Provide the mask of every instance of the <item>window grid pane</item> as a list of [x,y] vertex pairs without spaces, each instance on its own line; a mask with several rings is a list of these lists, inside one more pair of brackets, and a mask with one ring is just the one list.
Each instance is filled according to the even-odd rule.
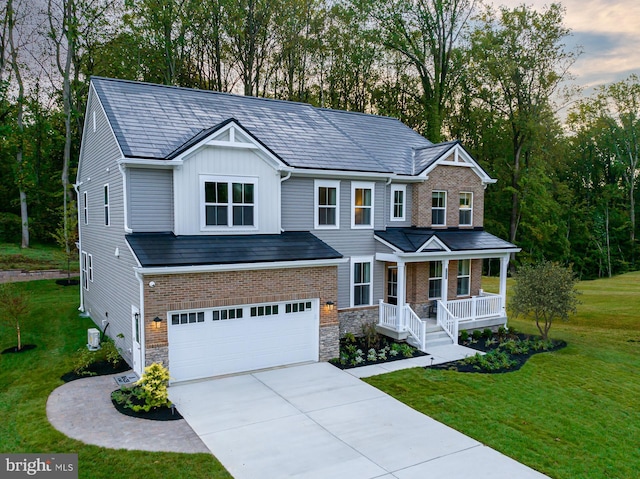
[[354,223],[357,225],[371,225],[372,190],[369,188],[355,188],[354,195]]

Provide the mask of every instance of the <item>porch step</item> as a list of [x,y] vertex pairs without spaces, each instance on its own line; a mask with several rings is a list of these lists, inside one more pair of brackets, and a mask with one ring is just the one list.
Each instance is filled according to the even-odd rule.
[[426,347],[429,348],[439,346],[455,344],[454,342],[445,331],[441,329],[430,332],[427,332],[426,341]]

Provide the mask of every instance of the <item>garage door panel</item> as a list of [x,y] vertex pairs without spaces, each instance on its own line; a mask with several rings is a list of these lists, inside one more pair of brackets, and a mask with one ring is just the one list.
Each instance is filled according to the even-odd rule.
[[[190,324],[169,324],[169,364],[172,381],[179,381],[235,373],[302,362],[318,360],[318,332],[319,324],[318,301],[313,299],[313,307],[302,312],[286,313],[284,304],[279,305],[280,314],[264,316],[246,317],[239,319],[230,319],[213,321],[211,311],[204,323]],[[243,306],[233,306],[228,309],[241,308]]]

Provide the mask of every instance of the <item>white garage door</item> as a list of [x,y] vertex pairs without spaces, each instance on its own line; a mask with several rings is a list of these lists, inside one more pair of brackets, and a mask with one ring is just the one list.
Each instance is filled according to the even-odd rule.
[[308,361],[317,361],[319,344],[319,299],[301,301],[248,305],[209,309],[170,312],[168,316],[169,366],[172,381],[180,381],[248,371]]

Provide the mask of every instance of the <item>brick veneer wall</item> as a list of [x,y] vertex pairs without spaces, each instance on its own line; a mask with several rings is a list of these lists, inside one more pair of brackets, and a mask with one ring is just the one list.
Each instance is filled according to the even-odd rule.
[[459,192],[473,192],[473,227],[483,226],[484,206],[484,186],[480,178],[469,167],[459,167],[444,165],[440,165],[430,172],[426,182],[413,185],[412,224],[419,227],[431,227],[432,215],[431,211],[432,199],[432,191],[447,191],[446,227],[457,227],[459,223]]
[[[324,306],[327,301],[337,302],[337,266],[319,267],[221,272],[194,273],[167,275],[147,275],[144,279],[144,289],[145,315],[144,319],[146,350],[146,364],[162,361],[168,367],[167,311],[195,309],[258,303],[320,298],[320,321],[319,342],[320,360],[327,360],[338,356],[338,312]],[[164,319],[157,330],[152,320],[157,316]],[[153,288],[149,286],[150,281],[156,283]]]

